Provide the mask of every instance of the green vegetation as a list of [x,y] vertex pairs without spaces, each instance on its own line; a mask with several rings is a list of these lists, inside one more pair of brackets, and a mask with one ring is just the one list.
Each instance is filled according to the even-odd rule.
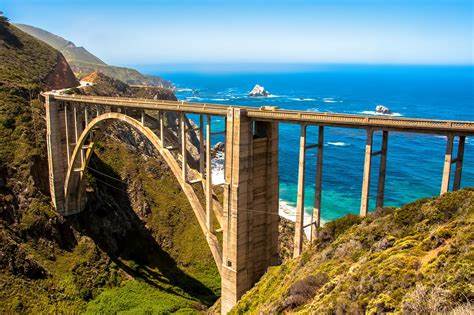
[[[113,174],[117,178],[129,181],[128,189],[130,198],[129,202],[136,211],[156,241],[160,249],[169,254],[169,259],[165,259],[152,250],[153,245],[143,245],[131,244],[122,246],[138,246],[137,253],[131,256],[137,261],[142,263],[141,267],[135,266],[134,269],[148,270],[140,273],[139,277],[146,279],[148,284],[152,283],[170,289],[166,283],[176,281],[173,290],[181,289],[174,299],[166,302],[167,307],[179,307],[192,304],[210,306],[218,297],[220,289],[220,280],[217,268],[204,236],[189,204],[178,183],[164,162],[160,159],[141,159],[133,150],[118,142],[113,142],[100,145],[96,148],[99,164],[96,159],[91,161],[92,173],[98,179],[99,183],[106,181],[109,186],[117,187],[117,182],[100,174],[102,173]],[[123,288],[111,290],[104,292],[105,300],[100,296],[93,303],[93,307],[107,308],[107,299],[115,295],[121,296],[131,288],[127,286]],[[167,273],[159,268],[168,268],[174,264],[178,270],[169,272],[174,275],[182,271],[187,276],[181,276],[163,281]],[[141,283],[139,287],[146,287],[146,283]],[[180,294],[186,297],[180,299]],[[133,303],[128,306],[133,308]],[[121,193],[115,189],[117,194]]]
[[99,71],[108,76],[119,80],[129,84],[136,85],[162,86],[167,88],[171,88],[171,83],[155,76],[150,76],[144,75],[134,69],[109,65],[105,63],[100,59],[88,51],[83,47],[78,47],[68,40],[39,28],[23,24],[16,24],[16,26],[25,32],[50,45],[61,52],[68,62],[75,74],[80,78],[95,71]]
[[[121,178],[120,191],[107,186],[107,179],[97,174],[90,174],[89,202],[85,213],[66,218],[59,216],[51,206],[47,171],[44,108],[38,99],[39,92],[56,86],[60,89],[77,85],[67,63],[64,72],[58,72],[58,64],[62,57],[60,52],[13,27],[5,20],[0,26],[0,313],[67,313],[98,312],[112,313],[120,311],[138,313],[179,311],[183,313],[200,312],[215,301],[219,293],[219,276],[206,242],[185,197],[161,160],[141,157],[116,138],[105,138],[94,159],[96,167],[110,176]],[[53,71],[58,81],[51,84],[49,77]],[[175,223],[174,229],[169,228],[170,221]],[[57,86],[63,82],[75,84]]]
[[282,266],[272,267],[256,286],[246,294],[234,309],[232,313],[264,313],[293,312],[319,314],[400,313],[431,314],[449,311],[455,309],[472,311],[474,266],[474,190],[463,190],[443,195],[438,198],[420,200],[400,208],[379,210],[362,220],[356,217],[347,217],[328,223],[321,231],[321,237],[316,243],[308,247],[300,258],[287,261]]

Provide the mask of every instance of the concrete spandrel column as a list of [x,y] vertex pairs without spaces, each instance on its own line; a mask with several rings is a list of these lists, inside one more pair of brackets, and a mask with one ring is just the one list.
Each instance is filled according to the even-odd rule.
[[367,216],[369,203],[370,184],[371,168],[372,153],[373,135],[373,129],[367,129],[367,136],[365,150],[365,155],[363,175],[360,212],[360,216],[364,217]]
[[320,125],[318,130],[317,161],[316,169],[315,186],[315,196],[313,212],[312,216],[311,235],[311,241],[314,241],[318,236],[318,228],[320,227],[321,209],[322,187],[323,163],[324,136],[324,127]]
[[455,191],[460,189],[461,185],[462,170],[464,158],[464,153],[465,141],[466,137],[464,136],[460,136],[459,139],[457,155],[456,160],[456,167],[453,186],[453,190]]
[[294,248],[293,257],[297,257],[302,254],[303,246],[303,237],[304,229],[303,231],[304,217],[304,199],[305,191],[304,187],[305,179],[305,166],[306,144],[306,133],[307,125],[301,125],[299,151],[298,178],[297,195],[296,216],[295,225],[294,244]]
[[379,171],[378,188],[377,194],[376,207],[379,208],[383,207],[384,203],[385,188],[386,172],[387,155],[388,145],[388,131],[383,131],[382,134],[382,145],[380,153],[381,154]]
[[445,156],[442,180],[440,193],[441,195],[445,193],[449,190],[450,177],[451,173],[452,156],[453,146],[453,142],[454,136],[452,135],[448,135],[447,140]]

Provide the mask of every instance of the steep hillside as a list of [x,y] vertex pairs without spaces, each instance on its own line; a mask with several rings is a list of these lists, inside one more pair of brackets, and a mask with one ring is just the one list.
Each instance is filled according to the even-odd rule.
[[110,313],[122,311],[165,313],[177,311],[197,312],[212,304],[219,294],[219,276],[204,238],[198,231],[199,226],[185,197],[165,164],[157,157],[133,150],[145,141],[135,134],[128,139],[117,138],[119,126],[111,125],[100,142],[92,161],[95,172],[89,172],[88,203],[85,212],[64,219],[54,211],[50,203],[46,157],[44,108],[37,99],[40,90],[68,88],[78,84],[67,64],[60,62],[61,54],[49,46],[20,31],[16,28],[0,21],[0,113],[0,313]]
[[112,78],[101,72],[95,71],[82,78],[81,81],[88,82],[92,85],[68,91],[71,93],[100,96],[114,96],[131,97],[169,100],[177,100],[172,90],[165,88],[153,86],[141,87],[131,86],[117,79]]
[[94,71],[100,71],[108,76],[122,81],[129,84],[136,85],[140,85],[159,86],[168,88],[172,87],[171,83],[159,77],[144,75],[134,69],[123,67],[118,67],[106,64],[99,58],[92,54],[83,47],[77,47],[74,43],[54,34],[39,28],[23,24],[16,24],[16,26],[25,32],[43,41],[62,52],[75,74],[80,78]]
[[235,314],[262,314],[286,312],[318,314],[381,314],[388,313],[425,314],[437,314],[451,311],[455,314],[472,314],[474,297],[474,189],[444,194],[440,198],[423,199],[396,209],[385,209],[375,212],[363,220],[355,216],[348,216],[326,224],[317,243],[307,249],[300,258],[289,260],[280,266],[271,268],[258,284],[246,294],[233,310]]
[[23,24],[15,24],[18,28],[25,32],[50,45],[57,50],[63,53],[68,62],[75,61],[97,64],[107,65],[104,62],[92,54],[83,47],[77,47],[74,43],[56,35],[39,28]]

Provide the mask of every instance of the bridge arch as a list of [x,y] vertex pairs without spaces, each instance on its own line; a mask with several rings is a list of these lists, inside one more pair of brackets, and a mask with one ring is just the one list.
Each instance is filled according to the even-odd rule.
[[[85,203],[84,193],[85,189],[84,173],[87,168],[91,155],[93,147],[93,143],[86,145],[86,141],[93,130],[100,126],[112,121],[118,121],[131,127],[150,141],[150,142],[167,164],[176,178],[187,198],[191,206],[201,228],[205,236],[219,271],[221,273],[222,259],[222,249],[215,235],[208,230],[206,223],[206,217],[205,212],[192,185],[185,181],[181,175],[181,167],[169,150],[163,147],[160,139],[151,129],[132,117],[122,113],[114,112],[107,112],[96,117],[90,121],[84,129],[77,141],[71,155],[70,160],[65,179],[64,191],[65,201],[65,210],[69,213],[77,213],[83,210]],[[84,148],[86,151],[85,155],[83,152]]]

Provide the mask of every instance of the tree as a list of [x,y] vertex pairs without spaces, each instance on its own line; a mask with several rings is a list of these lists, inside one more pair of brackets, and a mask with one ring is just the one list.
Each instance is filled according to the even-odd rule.
[[4,17],[4,14],[1,10],[0,13],[0,24],[4,25],[8,25],[9,23],[8,24],[8,19],[5,15]]

